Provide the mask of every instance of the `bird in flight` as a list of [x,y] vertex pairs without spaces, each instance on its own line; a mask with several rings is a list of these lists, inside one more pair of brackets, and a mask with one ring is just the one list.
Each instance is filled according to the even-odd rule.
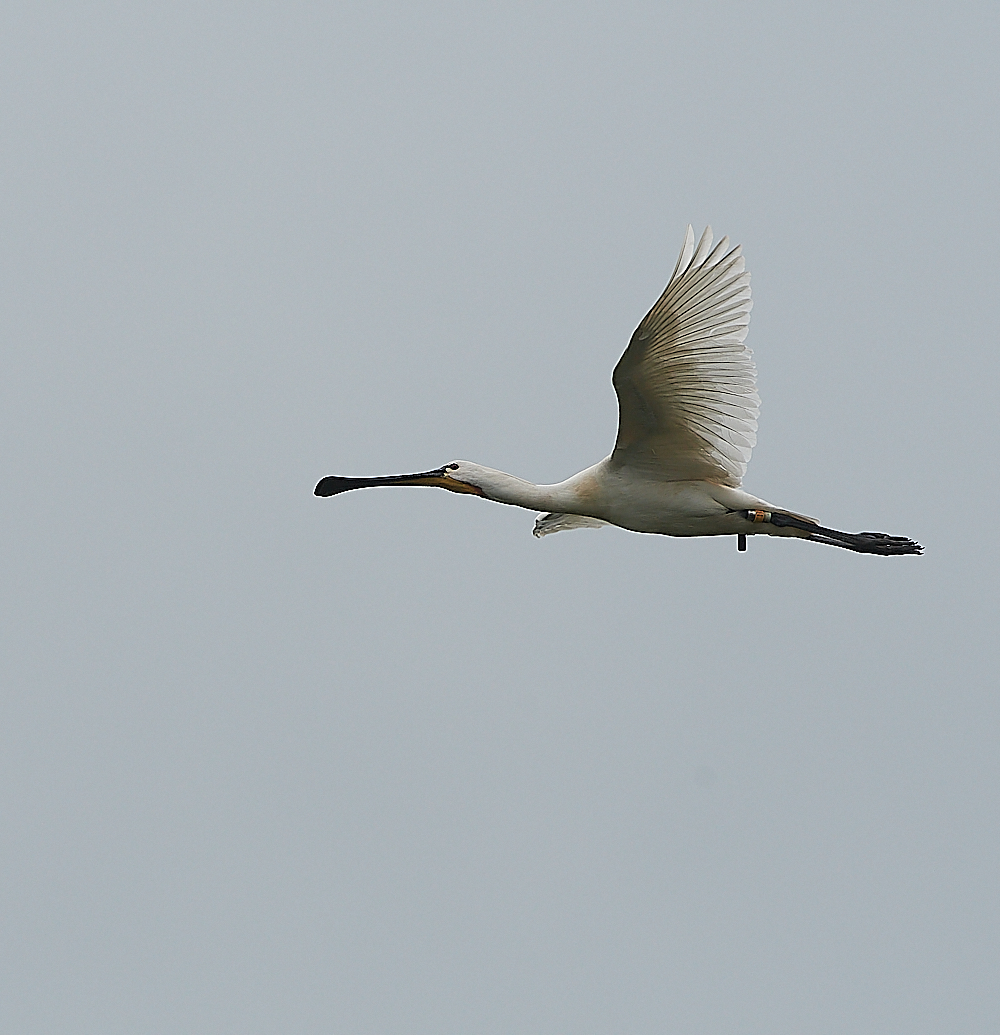
[[615,525],[632,531],[683,537],[736,535],[740,552],[746,549],[746,536],[758,534],[801,538],[858,552],[888,556],[920,554],[923,548],[911,539],[877,532],[848,533],[825,527],[810,517],[774,506],[740,488],[756,437],[759,402],[752,352],[744,345],[752,305],[750,279],[739,246],[730,249],[726,236],[713,248],[711,227],[707,227],[696,247],[692,227],[688,226],[678,263],[662,295],[636,329],[611,378],[619,401],[619,429],[614,449],[606,459],[558,484],[540,485],[467,461],[454,461],[436,469],[413,474],[382,477],[325,477],[315,486],[315,496],[328,497],[353,489],[384,486],[434,486],[544,513],[535,523],[535,536],[576,528]]

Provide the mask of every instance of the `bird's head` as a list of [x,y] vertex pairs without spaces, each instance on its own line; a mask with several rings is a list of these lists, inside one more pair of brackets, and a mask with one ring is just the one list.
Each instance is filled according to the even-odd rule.
[[476,494],[482,496],[489,496],[489,490],[491,481],[490,475],[496,473],[490,469],[468,461],[455,460],[441,468],[444,477],[438,484],[442,487],[455,492]]
[[411,484],[431,485],[459,493],[474,494],[482,496],[486,495],[482,474],[489,470],[467,461],[453,461],[436,470],[422,474],[411,476],[413,480],[406,483]]

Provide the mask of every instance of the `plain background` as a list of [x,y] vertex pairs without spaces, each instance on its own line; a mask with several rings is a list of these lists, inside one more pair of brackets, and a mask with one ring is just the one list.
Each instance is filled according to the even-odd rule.
[[[3,1031],[41,1033],[625,1033],[967,1035],[1000,1031],[997,708],[997,53],[1000,10],[995,3],[199,3],[9,4],[0,31],[3,138],[2,598],[3,690],[0,789]],[[634,326],[665,285],[689,222],[743,244],[757,301],[748,341],[757,358],[764,412],[747,488],[835,527],[910,535],[927,547],[923,558],[882,559],[791,541],[676,540],[603,529],[532,539],[532,514],[432,490],[388,490],[315,500],[319,476],[403,473],[466,458],[537,481],[558,481],[610,452],[618,417],[609,375]]]

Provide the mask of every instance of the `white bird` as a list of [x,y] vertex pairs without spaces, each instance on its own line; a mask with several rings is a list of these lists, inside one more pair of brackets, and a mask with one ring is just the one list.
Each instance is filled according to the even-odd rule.
[[638,532],[680,536],[737,535],[739,550],[746,550],[746,535],[759,534],[802,538],[865,553],[885,555],[920,554],[922,547],[911,539],[872,532],[846,533],[821,526],[813,519],[772,505],[740,488],[756,437],[759,402],[752,352],[744,345],[751,307],[750,279],[739,246],[731,249],[725,236],[713,250],[710,226],[695,247],[693,228],[688,226],[678,263],[662,295],[640,323],[611,378],[619,401],[619,429],[614,451],[597,464],[558,484],[540,485],[467,461],[455,461],[440,468],[415,474],[368,478],[325,477],[315,487],[316,496],[331,496],[351,489],[378,486],[435,486],[545,513],[535,521],[536,537],[568,529],[610,524]]

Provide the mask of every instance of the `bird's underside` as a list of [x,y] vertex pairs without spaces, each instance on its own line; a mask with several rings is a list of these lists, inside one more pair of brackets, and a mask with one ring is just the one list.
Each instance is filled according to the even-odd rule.
[[[728,526],[725,531],[697,530],[683,534],[692,536],[737,534],[739,552],[745,551],[747,536],[761,534],[803,539],[850,550],[854,552],[885,556],[918,555],[922,553],[921,545],[906,537],[891,536],[880,532],[849,533],[825,527],[812,520],[788,512],[772,510],[744,510],[729,511],[723,518]],[[575,514],[547,513],[536,519],[533,535],[540,537],[556,532],[578,528],[596,528],[614,524],[601,519]],[[681,533],[664,532],[658,534],[677,535]]]
[[690,225],[675,270],[659,299],[641,321],[614,370],[612,380],[619,403],[619,429],[613,453],[603,461],[556,485],[538,485],[464,460],[431,471],[379,478],[324,477],[314,489],[317,496],[332,496],[355,488],[413,485],[435,486],[545,513],[535,523],[534,534],[539,537],[563,530],[612,524],[632,531],[677,536],[737,535],[739,550],[745,550],[747,536],[761,534],[805,539],[858,552],[886,556],[921,554],[923,548],[911,539],[873,532],[849,533],[827,528],[801,514],[779,509],[742,490],[741,485],[756,437],[759,400],[752,354],[745,344],[751,306],[750,278],[739,247],[730,249],[725,237],[713,248],[710,227],[696,245]]
[[534,535],[540,537],[559,531],[612,524],[632,531],[682,537],[738,535],[739,550],[746,550],[746,536],[761,535],[805,539],[856,551],[887,556],[921,552],[919,545],[905,537],[896,537],[877,532],[849,533],[821,526],[814,518],[774,506],[741,488],[700,480],[666,482],[645,477],[614,463],[614,455],[557,486],[547,487],[573,501],[575,508],[547,513],[536,520]]

